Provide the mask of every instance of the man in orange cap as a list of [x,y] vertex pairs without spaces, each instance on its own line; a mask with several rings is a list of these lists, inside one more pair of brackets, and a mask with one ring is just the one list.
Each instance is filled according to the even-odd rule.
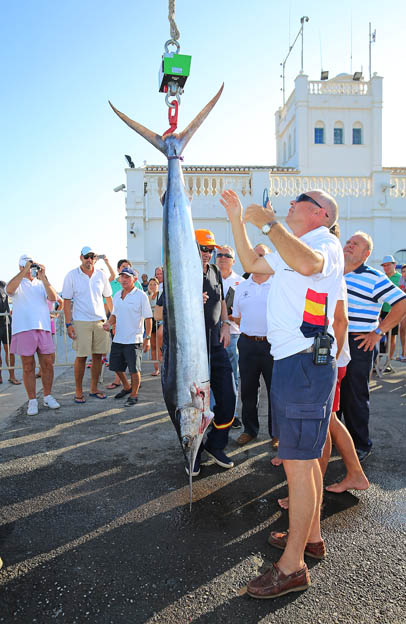
[[[228,442],[229,431],[234,419],[236,395],[232,369],[226,350],[230,342],[230,323],[224,298],[221,274],[217,266],[210,263],[214,248],[220,248],[215,241],[214,235],[210,230],[200,229],[195,231],[196,240],[199,245],[203,268],[203,294],[205,322],[210,371],[210,382],[215,400],[213,424],[208,434],[204,447],[217,464],[224,468],[232,468],[234,464],[224,452]],[[193,477],[200,473],[200,452],[193,467]]]

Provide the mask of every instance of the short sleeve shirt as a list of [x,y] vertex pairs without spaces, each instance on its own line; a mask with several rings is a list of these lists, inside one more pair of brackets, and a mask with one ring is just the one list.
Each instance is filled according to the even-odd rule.
[[144,319],[153,317],[147,294],[135,287],[123,299],[121,291],[115,294],[113,300],[113,310],[112,314],[116,316],[116,327],[113,342],[124,344],[134,344],[143,342],[144,323]]
[[[288,265],[277,252],[264,255],[269,265],[275,272],[272,281],[267,304],[267,338],[271,345],[271,352],[276,360],[288,357],[310,347],[313,343],[315,335],[323,330],[326,298],[328,294],[327,307],[327,332],[334,337],[334,332],[332,327],[335,308],[343,276],[344,260],[341,244],[335,236],[329,233],[326,227],[322,226],[303,235],[300,240],[324,257],[323,271],[315,275],[305,276],[297,272]],[[332,347],[332,356],[336,354],[336,341]]]
[[[401,274],[397,272],[396,272],[391,276],[389,278],[394,285],[399,287],[400,284]],[[382,307],[382,312],[384,312],[388,313],[391,309],[391,305],[385,302]]]
[[99,269],[95,269],[90,277],[83,272],[79,266],[67,274],[64,280],[62,292],[62,298],[73,300],[73,311],[72,318],[76,321],[98,321],[106,318],[103,301],[103,297],[112,297],[112,290],[106,274]]
[[20,284],[12,296],[13,300],[12,335],[25,331],[34,330],[38,330],[51,331],[51,324],[47,300],[47,296],[45,288],[42,282],[36,278],[32,281],[27,278],[23,278]]
[[[244,278],[233,271],[231,273],[227,278],[222,278],[224,297],[226,297],[228,292],[229,288],[233,288],[235,292],[237,286],[244,281]],[[240,329],[235,322],[231,322],[230,331],[231,334],[240,334]],[[234,311],[234,305],[233,310],[232,316],[235,316]]]
[[252,275],[247,280],[242,282],[236,287],[234,299],[233,312],[234,317],[241,318],[240,327],[241,332],[250,336],[267,336],[267,302],[273,276],[271,276],[265,281],[261,283],[254,282]]

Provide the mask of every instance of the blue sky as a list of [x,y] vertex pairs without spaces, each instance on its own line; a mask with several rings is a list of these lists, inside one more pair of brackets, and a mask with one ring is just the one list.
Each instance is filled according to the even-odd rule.
[[[165,98],[158,91],[158,69],[169,30],[167,0],[68,0],[25,0],[3,3],[0,36],[2,87],[0,95],[0,152],[2,227],[0,262],[0,279],[9,280],[17,271],[18,256],[25,252],[46,265],[51,281],[60,289],[65,273],[78,264],[80,248],[87,244],[106,254],[113,263],[126,255],[126,236],[124,196],[111,190],[125,180],[125,153],[132,155],[135,165],[164,163],[164,157],[116,118],[108,105],[108,99],[131,117],[159,133],[168,128]],[[185,155],[185,164],[275,165],[274,112],[282,103],[280,65],[299,29],[302,14],[311,17],[305,28],[304,69],[311,79],[319,79],[321,64],[332,76],[351,69],[350,54],[352,46],[352,71],[362,69],[368,78],[368,21],[377,31],[377,40],[373,47],[373,70],[384,77],[384,114],[383,165],[406,167],[404,111],[405,86],[401,71],[405,50],[404,28],[406,13],[404,2],[327,2],[284,0],[203,0],[176,0],[176,20],[180,33],[181,53],[192,54],[192,65],[179,113],[179,128],[185,127],[225,81],[225,91],[213,112],[188,146]],[[300,45],[296,47],[288,60],[286,82],[288,96],[300,67]]]

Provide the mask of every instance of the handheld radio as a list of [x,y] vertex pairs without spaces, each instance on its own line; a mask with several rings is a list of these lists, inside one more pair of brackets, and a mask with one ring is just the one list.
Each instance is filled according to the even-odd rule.
[[327,317],[328,299],[328,295],[326,295],[325,305],[325,309],[324,322],[323,332],[316,335],[314,339],[313,350],[313,363],[316,365],[327,365],[329,362],[331,351],[331,347],[334,339],[327,332]]

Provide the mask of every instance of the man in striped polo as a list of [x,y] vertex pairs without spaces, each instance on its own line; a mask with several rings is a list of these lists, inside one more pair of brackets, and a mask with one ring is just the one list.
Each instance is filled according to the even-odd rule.
[[[345,266],[344,270],[348,293],[349,341],[351,360],[347,367],[347,372],[341,386],[340,412],[344,417],[345,423],[354,441],[355,447],[360,461],[365,460],[371,452],[372,443],[369,437],[369,380],[373,362],[373,349],[380,340],[383,334],[399,323],[400,319],[406,314],[406,295],[397,287],[390,280],[385,274],[365,264],[373,249],[373,241],[368,234],[358,231],[349,239],[344,247]],[[379,321],[380,308],[385,301],[392,307],[384,320]]]

